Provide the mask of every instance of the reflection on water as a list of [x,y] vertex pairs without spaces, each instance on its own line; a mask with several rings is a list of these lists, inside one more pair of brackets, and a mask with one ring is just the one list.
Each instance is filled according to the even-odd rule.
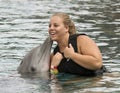
[[[103,93],[103,91],[109,93],[119,93],[120,91],[119,87],[120,87],[120,49],[120,1],[118,0],[0,0],[0,93],[34,93],[32,92],[39,93],[68,93]],[[57,77],[50,80],[50,77],[45,77],[41,75],[36,76],[32,75],[22,76],[18,74],[16,70],[20,62],[23,57],[29,50],[43,42],[48,35],[47,28],[48,30],[49,17],[55,12],[65,12],[69,14],[74,21],[78,31],[78,33],[85,33],[89,35],[96,42],[100,48],[103,56],[103,60],[104,64],[113,72],[102,76],[96,77],[92,77],[88,78],[71,75],[62,74],[57,76]]]

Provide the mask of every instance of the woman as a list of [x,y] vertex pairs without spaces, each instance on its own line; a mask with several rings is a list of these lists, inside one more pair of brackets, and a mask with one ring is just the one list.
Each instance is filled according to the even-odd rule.
[[92,76],[103,73],[104,72],[102,60],[102,56],[99,49],[94,41],[86,35],[84,34],[76,34],[75,26],[74,24],[68,15],[64,13],[56,13],[51,17],[49,27],[49,31],[50,37],[52,40],[57,42],[57,46],[56,47],[51,55],[51,69],[52,71],[55,70],[59,72],[63,72],[68,73],[81,75],[86,76]]

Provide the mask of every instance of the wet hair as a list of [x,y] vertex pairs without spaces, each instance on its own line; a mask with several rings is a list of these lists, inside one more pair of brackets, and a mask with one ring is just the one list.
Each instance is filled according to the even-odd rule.
[[68,31],[70,35],[72,35],[76,33],[76,29],[74,24],[72,20],[71,19],[68,14],[64,13],[56,13],[51,16],[58,16],[62,18],[63,20],[64,25],[69,27],[69,31]]

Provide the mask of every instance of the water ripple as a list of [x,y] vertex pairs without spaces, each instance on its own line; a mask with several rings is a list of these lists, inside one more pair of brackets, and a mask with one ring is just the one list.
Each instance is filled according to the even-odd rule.
[[[19,76],[18,77],[14,76],[13,73],[16,73],[16,69],[24,55],[34,47],[38,45],[43,42],[48,35],[48,31],[49,19],[52,14],[56,12],[64,12],[68,13],[75,23],[78,33],[84,33],[91,37],[96,42],[100,49],[102,53],[103,57],[103,64],[110,68],[112,72],[120,72],[119,66],[120,58],[120,22],[120,4],[119,0],[63,0],[9,0],[0,0],[0,83],[1,81],[0,88],[0,92],[5,93],[4,88],[8,89],[7,93],[13,93],[13,87],[15,89],[14,93],[17,93],[19,88],[22,88],[21,92],[29,93],[35,91],[37,92],[35,93],[42,93],[46,91],[44,90],[50,91],[50,90],[50,86],[45,86],[44,82],[36,83],[34,82],[37,82],[42,79],[24,79]],[[120,74],[115,74],[111,73],[113,74],[103,76],[103,78],[98,77],[87,79],[89,78],[84,79],[80,78],[73,78],[76,80],[70,79],[66,79],[66,82],[63,83],[61,87],[58,86],[60,86],[62,82],[57,82],[57,86],[58,88],[64,87],[64,90],[62,90],[62,93],[66,91],[70,93],[77,92],[83,93],[90,92],[94,93],[99,92],[111,92],[120,91],[118,87],[120,86],[119,77]],[[42,91],[42,86],[46,87]],[[13,75],[13,76],[14,77],[10,77],[10,75]],[[51,91],[55,91],[55,90],[51,89]],[[20,82],[24,82],[24,84],[22,83]],[[52,84],[55,85],[56,83]],[[9,84],[6,86],[4,85]],[[19,83],[19,86],[15,86],[18,85]],[[7,82],[2,82],[5,81]]]

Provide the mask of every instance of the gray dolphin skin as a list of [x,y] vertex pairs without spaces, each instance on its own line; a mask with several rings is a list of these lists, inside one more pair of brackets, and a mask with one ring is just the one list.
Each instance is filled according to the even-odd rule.
[[18,70],[19,73],[34,73],[47,72],[49,71],[50,61],[50,55],[52,44],[52,39],[51,41],[50,37],[49,37],[43,42],[44,43],[34,48],[28,53],[26,54],[19,66],[17,70]]

